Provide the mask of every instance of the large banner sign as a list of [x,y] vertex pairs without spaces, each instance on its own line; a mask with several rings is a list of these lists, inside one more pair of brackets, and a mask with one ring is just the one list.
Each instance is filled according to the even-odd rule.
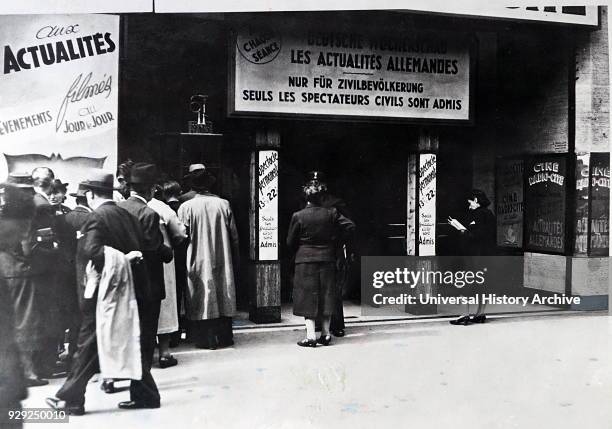
[[232,54],[235,58],[234,79],[230,79],[230,105],[232,113],[245,115],[270,114],[330,115],[438,120],[469,120],[470,102],[469,94],[470,68],[469,42],[465,35],[394,28],[392,32],[371,32],[364,28],[355,28],[354,32],[337,32],[332,28],[322,31],[317,29],[292,26],[273,28],[243,28],[237,32]]
[[116,166],[117,136],[119,17],[100,15],[32,15],[28,16],[0,16],[0,153],[0,181],[4,180],[10,172],[31,172],[34,167],[49,166],[57,178],[70,183],[70,190],[76,189],[78,182],[85,178],[89,169],[98,168],[114,173]]

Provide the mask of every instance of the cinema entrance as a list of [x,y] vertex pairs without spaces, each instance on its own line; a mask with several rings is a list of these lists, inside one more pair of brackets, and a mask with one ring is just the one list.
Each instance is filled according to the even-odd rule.
[[415,227],[414,222],[415,189],[417,177],[414,163],[420,154],[434,155],[423,147],[423,141],[435,134],[437,140],[441,134],[446,143],[436,149],[438,172],[441,167],[444,173],[437,175],[437,191],[441,197],[435,200],[439,211],[448,216],[465,210],[463,196],[468,194],[471,184],[471,169],[466,168],[471,159],[471,150],[464,127],[450,127],[440,134],[440,130],[409,124],[371,122],[277,121],[275,125],[280,136],[278,189],[279,195],[278,218],[281,302],[290,303],[292,288],[293,255],[285,243],[291,214],[305,206],[301,189],[309,171],[317,170],[324,172],[330,193],[343,202],[343,209],[357,226],[352,246],[346,251],[353,252],[355,257],[350,269],[344,295],[346,300],[357,300],[360,295],[360,264],[362,256],[399,256],[419,253],[414,244]]
[[281,249],[282,295],[283,301],[287,301],[291,295],[293,261],[291,252],[285,248],[285,239],[291,214],[304,206],[301,189],[308,171],[317,170],[324,172],[330,193],[344,202],[346,214],[358,225],[353,245],[356,258],[351,273],[351,279],[345,292],[348,297],[357,297],[359,292],[359,255],[400,255],[406,253],[406,193],[408,152],[415,149],[414,128],[391,126],[387,128],[370,124],[308,122],[286,123],[282,128],[281,167],[279,171],[280,198],[279,203],[279,226]]

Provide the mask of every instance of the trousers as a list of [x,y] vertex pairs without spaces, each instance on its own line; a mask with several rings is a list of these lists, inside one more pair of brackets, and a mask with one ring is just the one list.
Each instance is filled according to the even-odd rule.
[[138,307],[140,322],[140,340],[142,367],[142,380],[132,380],[130,384],[130,400],[145,403],[149,405],[159,406],[160,402],[160,396],[155,382],[151,374],[151,370],[155,348],[161,300],[139,300]]

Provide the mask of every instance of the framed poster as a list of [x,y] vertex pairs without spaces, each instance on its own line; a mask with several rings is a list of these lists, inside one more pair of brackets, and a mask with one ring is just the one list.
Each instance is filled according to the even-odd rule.
[[525,250],[537,252],[563,254],[566,249],[565,233],[567,176],[567,154],[547,154],[530,157],[526,162],[525,175],[525,233]]
[[524,199],[523,191],[524,183],[523,179],[524,163],[522,159],[498,159],[496,169],[496,207],[495,207],[497,223],[497,246],[504,247],[521,248],[523,244],[523,221]]
[[609,153],[592,153],[590,170],[591,180],[590,240],[590,255],[595,256],[609,256],[609,222],[610,200],[610,158]]

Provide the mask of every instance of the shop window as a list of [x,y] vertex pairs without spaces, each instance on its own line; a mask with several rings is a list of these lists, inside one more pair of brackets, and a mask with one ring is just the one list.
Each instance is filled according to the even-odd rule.
[[[495,184],[495,193],[497,225],[497,247],[541,253],[562,254],[569,252],[575,256],[609,256],[610,172],[610,153],[591,153],[589,154],[577,154],[575,160],[575,184],[569,184],[568,159],[566,154],[545,154],[520,158],[499,158],[496,163]],[[574,215],[567,215],[568,204],[567,197],[570,186],[574,186]],[[568,232],[566,222],[573,222]],[[568,238],[566,231],[571,234]]]

